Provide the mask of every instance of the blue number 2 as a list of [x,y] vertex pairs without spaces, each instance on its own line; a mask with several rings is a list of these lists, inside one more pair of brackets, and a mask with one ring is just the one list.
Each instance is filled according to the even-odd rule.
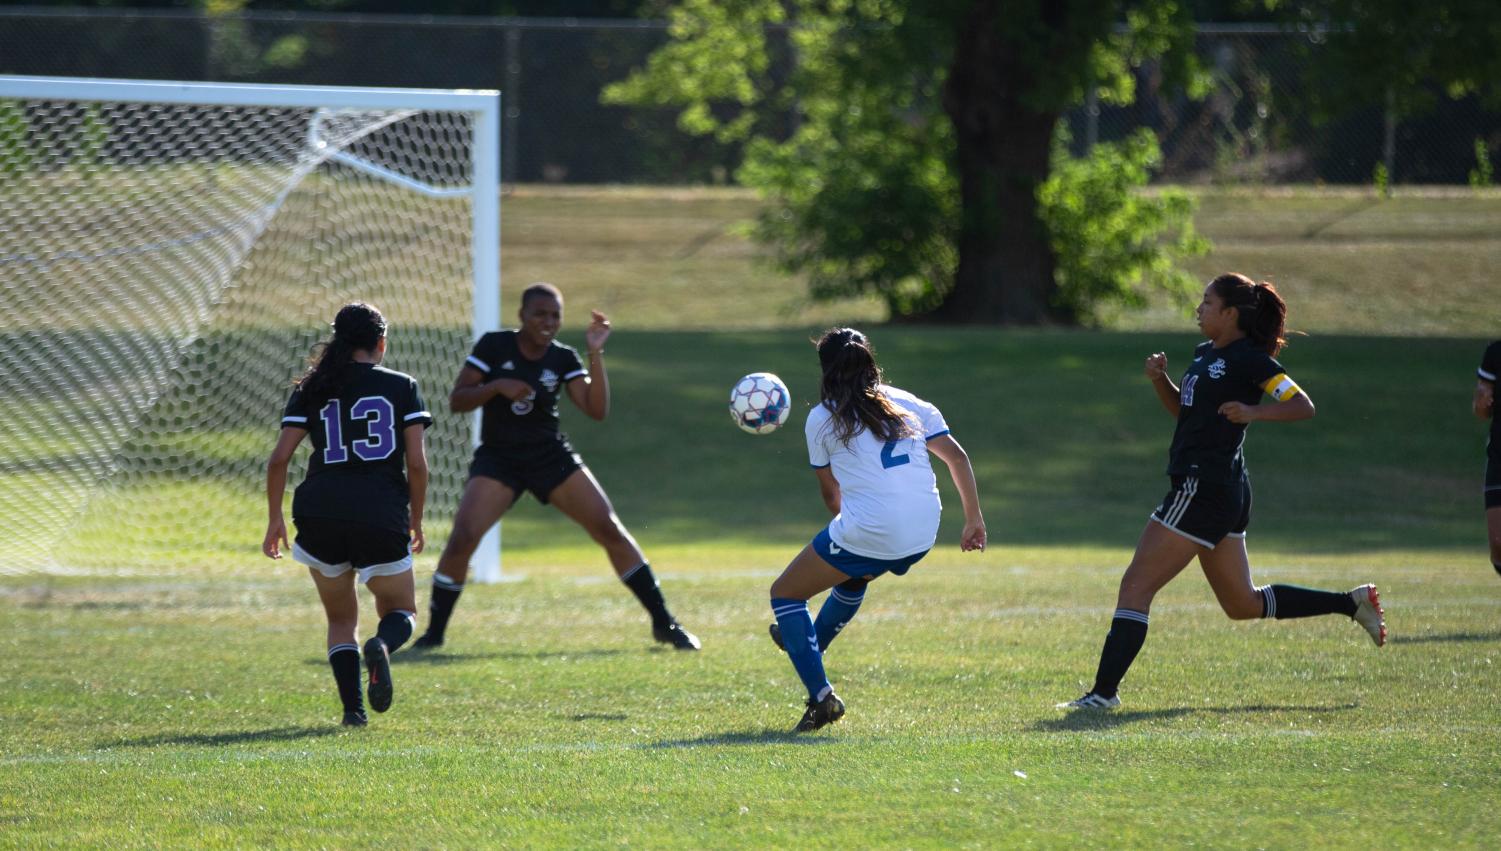
[[884,443],[881,454],[881,461],[884,469],[888,469],[903,465],[910,462],[910,458],[908,454],[904,454],[898,455],[894,454],[894,450],[898,445],[900,441],[896,440],[891,440]]
[[[391,402],[381,395],[360,398],[350,409],[351,420],[366,420],[367,437],[353,442],[354,452],[361,460],[378,461],[388,457],[396,450],[395,413]],[[343,442],[340,400],[332,398],[320,412],[327,439],[323,459],[325,464],[345,463],[348,459],[348,450]]]

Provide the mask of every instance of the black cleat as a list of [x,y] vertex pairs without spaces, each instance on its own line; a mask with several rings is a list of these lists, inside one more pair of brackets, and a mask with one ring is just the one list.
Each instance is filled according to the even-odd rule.
[[672,645],[675,649],[697,651],[702,646],[698,638],[684,629],[675,621],[664,627],[653,626],[653,637],[658,642]]
[[845,715],[845,703],[831,691],[821,701],[809,700],[805,713],[794,729],[794,733],[810,732],[837,721]]
[[342,726],[351,727],[365,727],[368,722],[367,717],[363,711],[346,711],[343,716],[342,722]]
[[427,651],[439,648],[443,645],[444,641],[442,637],[436,637],[428,632],[414,640],[410,646],[410,651]]
[[384,712],[391,706],[393,694],[389,661],[389,654],[385,642],[377,636],[370,639],[365,643],[363,651],[368,677],[366,692],[370,707],[377,712]]
[[782,638],[780,627],[778,623],[772,623],[769,627],[769,634],[771,639],[782,652],[787,652]]

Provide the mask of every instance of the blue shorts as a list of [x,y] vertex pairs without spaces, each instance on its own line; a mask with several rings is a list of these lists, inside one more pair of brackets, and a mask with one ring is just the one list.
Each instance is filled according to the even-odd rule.
[[898,576],[905,575],[912,566],[923,558],[929,550],[925,550],[916,554],[892,560],[880,559],[864,556],[842,549],[833,542],[826,527],[815,536],[811,543],[813,550],[824,560],[838,570],[854,578],[873,579],[888,572]]

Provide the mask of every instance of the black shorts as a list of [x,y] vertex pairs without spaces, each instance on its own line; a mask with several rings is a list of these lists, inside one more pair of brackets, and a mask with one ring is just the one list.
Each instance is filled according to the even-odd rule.
[[1501,507],[1501,461],[1488,456],[1485,475],[1484,494],[1485,505],[1486,509]]
[[324,570],[326,575],[334,575],[328,570],[345,564],[358,570],[379,566],[385,568],[375,574],[394,573],[411,568],[410,543],[409,534],[365,523],[329,518],[302,518],[293,516],[296,529],[294,558],[298,561]]
[[518,499],[529,490],[541,504],[547,504],[549,494],[575,472],[583,467],[581,459],[565,438],[558,441],[524,448],[499,447],[482,445],[476,451],[469,469],[469,477],[483,476],[497,480],[514,491]]
[[1171,476],[1172,487],[1160,505],[1151,514],[1152,519],[1199,544],[1212,549],[1226,536],[1244,537],[1251,517],[1252,495],[1249,476],[1232,482],[1205,481],[1194,477]]

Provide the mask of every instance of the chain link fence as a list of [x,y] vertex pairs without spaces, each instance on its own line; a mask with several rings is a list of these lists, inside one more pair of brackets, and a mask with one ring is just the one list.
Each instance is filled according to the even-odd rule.
[[[255,13],[213,18],[189,12],[127,12],[13,7],[0,10],[0,73],[12,74],[299,84],[499,89],[503,92],[502,175],[506,182],[607,183],[717,183],[729,180],[741,152],[678,132],[672,111],[600,105],[600,88],[625,76],[668,38],[664,22]],[[1328,121],[1314,122],[1305,106],[1310,79],[1307,37],[1270,27],[1205,25],[1197,38],[1199,53],[1215,82],[1208,96],[1197,101],[1168,88],[1150,63],[1137,71],[1137,100],[1127,107],[1090,103],[1068,114],[1075,149],[1124,137],[1138,127],[1151,127],[1162,143],[1164,160],[1159,182],[1244,184],[1371,183],[1379,165],[1392,184],[1462,184],[1486,178],[1490,160],[1501,156],[1501,113],[1484,109],[1476,97],[1454,100],[1440,94],[1429,112],[1399,119],[1378,104],[1354,106]]]

